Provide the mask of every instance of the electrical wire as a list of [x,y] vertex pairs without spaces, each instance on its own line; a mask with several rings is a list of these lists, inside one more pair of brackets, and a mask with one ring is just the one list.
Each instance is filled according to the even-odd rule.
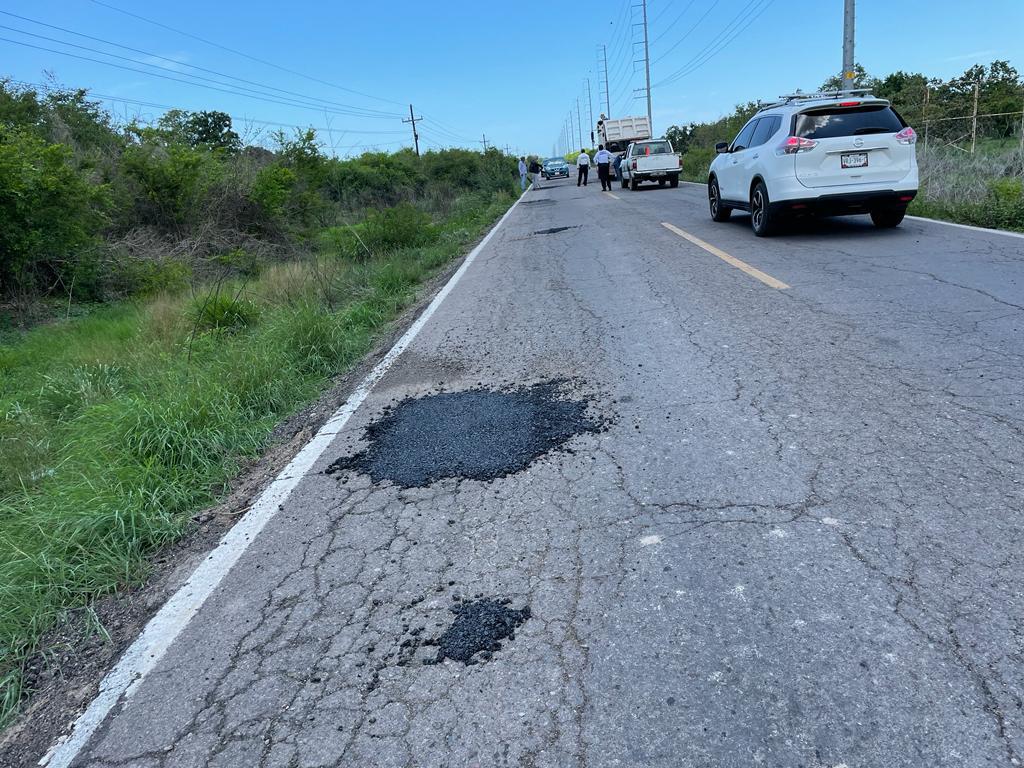
[[[363,113],[324,107],[320,105],[288,101],[217,87],[192,80],[169,76],[146,70],[140,69],[54,49],[4,37],[0,37],[0,41],[60,55],[79,60],[92,62],[119,69],[184,84],[238,96],[242,96],[281,105],[311,109],[333,114],[371,118],[384,118],[384,115],[368,115]],[[395,119],[388,115],[386,119]]]
[[[651,87],[659,87],[671,84],[691,74],[716,56],[730,44],[756,21],[776,0],[764,0],[764,4],[752,15],[747,19],[745,24],[735,29],[732,34],[725,39],[716,47],[708,51],[706,45],[705,52],[700,53],[675,72]],[[753,0],[758,3],[763,0]]]
[[404,106],[401,102],[338,85],[322,79],[293,70],[204,38],[194,34],[162,23],[133,12],[128,11],[101,0],[89,0],[94,4],[137,19],[147,23],[182,35],[214,47],[284,72],[347,92],[387,103]]
[[694,4],[695,0],[690,0],[679,15],[666,27],[662,30],[660,34],[651,41],[652,46],[660,40],[685,16],[690,7]]
[[674,50],[694,32],[708,15],[720,4],[721,0],[715,0],[692,26],[669,48],[665,51],[656,59],[652,63],[656,64],[662,60]]
[[[396,113],[365,108],[333,101],[290,91],[203,67],[183,62],[154,53],[37,20],[6,11],[0,10],[2,14],[44,27],[98,42],[105,45],[129,51],[170,63],[178,67],[186,67],[251,85],[264,90],[276,91],[289,97],[324,103],[337,108],[357,110],[361,112],[373,113],[394,118],[402,116]],[[123,57],[88,47],[6,26],[0,24],[1,28],[49,41],[116,58],[147,66],[160,66],[127,57]],[[158,67],[164,70],[175,72],[180,71],[172,68]],[[193,77],[200,77],[189,73],[181,73]]]

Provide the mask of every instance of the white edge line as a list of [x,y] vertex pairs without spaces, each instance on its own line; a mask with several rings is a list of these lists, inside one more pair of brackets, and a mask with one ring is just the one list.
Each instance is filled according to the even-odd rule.
[[98,694],[74,723],[70,734],[59,738],[38,764],[50,768],[68,768],[121,699],[125,704],[254,540],[370,393],[402,353],[408,347],[465,273],[479,254],[521,201],[520,196],[468,256],[419,317],[369,373],[344,403],[265,489],[250,509],[225,535],[184,584],[161,608],[101,682]]
[[911,215],[907,215],[906,218],[916,221],[927,222],[979,232],[989,234],[994,234],[1007,236],[1017,238],[1024,238],[1024,234],[1010,231],[975,226],[962,224],[936,219]]

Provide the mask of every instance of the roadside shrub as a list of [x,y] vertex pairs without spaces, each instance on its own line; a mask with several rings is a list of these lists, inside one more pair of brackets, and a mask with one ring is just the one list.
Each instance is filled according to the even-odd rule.
[[369,212],[363,225],[363,238],[369,248],[375,252],[399,248],[424,246],[436,241],[438,233],[433,226],[429,215],[409,203],[403,203],[394,207]]
[[220,175],[220,162],[217,155],[207,150],[180,146],[161,147],[146,145],[128,146],[122,157],[122,165],[125,173],[137,188],[133,194],[136,223],[158,227],[166,231],[183,233],[203,219],[203,205],[207,192]]
[[685,180],[703,183],[707,181],[709,167],[715,155],[715,150],[711,148],[691,148],[682,156],[681,162],[682,170],[682,176]]
[[70,285],[76,264],[84,259],[89,248],[97,243],[108,202],[107,187],[91,184],[84,174],[73,167],[71,149],[63,145],[50,145],[30,134],[0,127],[0,284],[34,290],[41,282],[52,283],[55,279]]
[[187,315],[192,324],[201,331],[242,329],[255,324],[259,318],[260,312],[259,307],[250,300],[220,292],[216,292],[206,296],[193,299],[187,311]]
[[286,213],[286,207],[297,180],[295,172],[288,168],[275,164],[261,169],[256,176],[251,193],[251,198],[261,209],[264,215],[275,221],[283,219]]

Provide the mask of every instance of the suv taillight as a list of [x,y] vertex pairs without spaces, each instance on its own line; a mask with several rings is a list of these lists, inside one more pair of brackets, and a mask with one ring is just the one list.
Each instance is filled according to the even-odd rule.
[[808,151],[814,148],[818,142],[814,140],[795,136],[790,136],[781,144],[776,148],[776,154],[780,156],[794,154],[803,151]]
[[897,133],[895,138],[898,144],[911,145],[916,144],[917,135],[913,128],[908,126],[898,133]]

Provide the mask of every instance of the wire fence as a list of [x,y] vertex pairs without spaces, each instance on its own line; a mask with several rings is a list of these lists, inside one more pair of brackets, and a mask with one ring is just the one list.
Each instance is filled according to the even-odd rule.
[[936,199],[952,203],[977,202],[985,198],[994,180],[1003,179],[1024,180],[1024,110],[1020,111],[936,118],[920,121],[918,128],[918,158],[921,175],[921,193],[927,199]]

